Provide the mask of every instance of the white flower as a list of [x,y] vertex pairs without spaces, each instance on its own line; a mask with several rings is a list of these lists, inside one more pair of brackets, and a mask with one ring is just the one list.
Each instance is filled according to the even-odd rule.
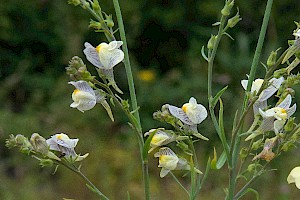
[[[277,79],[275,78],[270,79],[268,87],[262,91],[257,100],[253,105],[254,115],[258,114],[259,109],[263,109],[267,107],[267,99],[269,99],[279,88],[284,80],[284,79],[285,78],[281,77]],[[264,81],[263,79],[257,79],[253,81],[251,88],[251,94],[256,94],[260,89]],[[241,83],[243,87],[245,90],[247,89],[248,81],[249,80],[242,80]]]
[[169,105],[168,107],[171,114],[175,117],[179,119],[184,123],[188,125],[192,125],[193,126],[201,123],[203,120],[207,118],[207,112],[206,108],[202,105],[197,103],[196,99],[193,97],[191,97],[188,103],[186,103],[181,107],[183,108],[179,108],[175,106]]
[[[177,156],[171,149],[167,147],[164,147],[160,149],[159,152],[155,153],[154,156],[159,158],[159,163],[158,167],[161,167],[160,177],[162,178],[166,176],[171,170],[190,170],[190,166],[185,159],[179,158]],[[195,172],[202,174],[202,172],[195,168]]]
[[76,159],[73,161],[80,161],[87,157],[88,155],[88,153],[82,156],[76,154],[75,150],[74,149],[77,144],[79,140],[80,139],[70,139],[67,134],[62,133],[51,136],[51,138],[46,140],[46,141],[50,148],[50,150],[58,151],[62,153],[66,158],[71,159]]
[[100,101],[105,98],[98,92],[93,90],[90,86],[86,81],[78,81],[76,82],[72,81],[68,83],[76,87],[72,94],[72,98],[74,102],[70,105],[70,107],[75,108],[82,112],[92,109],[95,106],[98,101]]
[[[270,84],[267,88],[263,90],[258,99],[258,101],[264,101],[268,99],[277,91],[284,80],[284,79],[285,78],[281,77],[277,79],[275,78],[270,79],[269,84]],[[262,79],[257,79],[253,81],[251,88],[251,93],[257,93],[260,89],[262,85],[264,80]],[[247,89],[248,81],[249,80],[242,80],[241,83],[243,87],[245,90]]]
[[287,180],[288,184],[293,183],[295,183],[297,188],[300,189],[300,167],[295,167],[290,173],[287,178]]
[[289,117],[295,113],[296,109],[296,104],[295,104],[291,107],[290,107],[292,100],[292,99],[291,95],[287,95],[287,97],[277,106],[273,108],[264,111],[261,109],[259,109],[259,112],[264,119],[260,127],[262,131],[270,131],[272,130],[276,132],[274,133],[279,133],[282,128]]
[[293,35],[297,38],[299,38],[300,36],[300,29],[298,29],[298,31],[293,33]]
[[245,140],[246,141],[247,141],[254,138],[259,135],[263,134],[265,132],[270,131],[274,131],[277,135],[282,130],[287,120],[295,113],[296,109],[296,104],[295,104],[291,107],[290,107],[292,100],[292,99],[291,95],[287,95],[287,96],[280,104],[273,108],[267,109],[269,110],[263,111],[260,107],[259,110],[260,115],[264,118],[261,124],[258,129],[248,136]]
[[102,43],[95,48],[91,44],[87,42],[84,44],[85,48],[83,51],[86,56],[87,60],[88,60],[95,66],[99,68],[106,69],[106,70],[111,69],[116,65],[121,62],[124,58],[124,54],[122,50],[119,49],[120,47],[123,43],[122,41],[113,41],[108,44],[106,43]]
[[144,136],[148,136],[149,135],[155,131],[157,131],[156,132],[152,138],[151,143],[150,141],[150,145],[151,149],[147,152],[149,153],[155,149],[156,148],[160,146],[162,146],[170,143],[177,140],[181,140],[188,139],[188,136],[177,136],[168,132],[163,128],[160,128],[156,129],[152,129],[145,133]]

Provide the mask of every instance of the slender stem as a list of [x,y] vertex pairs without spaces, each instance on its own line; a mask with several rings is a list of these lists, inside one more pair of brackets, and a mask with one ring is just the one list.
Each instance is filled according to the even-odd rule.
[[171,172],[169,172],[174,179],[178,184],[188,195],[190,198],[190,195],[188,191],[181,183],[174,174],[170,171]]
[[[214,61],[218,47],[219,44],[223,34],[223,29],[227,18],[224,16],[222,16],[220,20],[220,24],[217,36],[216,35],[216,40],[213,48],[211,52],[209,49],[208,72],[208,92],[209,104],[211,99],[213,95],[212,92],[212,77]],[[227,143],[225,135],[222,134],[219,126],[213,109],[211,105],[209,105],[209,109],[212,120],[215,128],[221,141],[226,154],[227,160],[229,161],[230,159],[228,143]]]
[[121,40],[123,41],[122,49],[123,49],[125,56],[124,62],[126,71],[126,73],[128,80],[129,90],[132,104],[133,110],[135,110],[134,116],[135,116],[138,122],[140,130],[141,128],[140,118],[139,115],[137,101],[135,90],[133,77],[131,69],[131,67],[129,59],[129,55],[127,45],[127,41],[126,39],[124,25],[120,7],[118,0],[113,0],[113,2],[115,9],[116,14],[119,28]]
[[75,166],[71,166],[61,161],[54,161],[57,162],[59,164],[60,164],[65,167],[74,172],[83,178],[88,185],[93,188],[93,191],[98,195],[100,199],[105,200],[109,200],[109,198],[104,195],[88,178],[76,167]]
[[[246,110],[249,98],[247,94],[250,90],[252,86],[252,83],[254,79],[256,71],[259,61],[266,32],[268,24],[272,6],[273,2],[273,0],[268,0],[266,8],[262,25],[257,45],[250,71],[250,74],[247,87],[246,93],[244,99],[242,110],[242,114]],[[229,176],[230,176],[229,180],[228,199],[230,200],[234,198],[234,194],[236,185],[236,176],[237,176],[236,172],[238,153],[237,153],[240,148],[240,139],[239,135],[241,130],[242,125],[236,128],[236,133],[239,133],[233,135],[230,152],[233,152],[232,157],[232,166],[229,170]],[[245,120],[241,120],[239,121],[243,121]],[[244,116],[241,117],[244,118]]]
[[150,199],[149,179],[148,166],[148,161],[143,159],[143,148],[144,144],[140,119],[137,102],[137,98],[136,96],[133,77],[130,63],[126,37],[125,32],[123,20],[120,7],[118,0],[113,0],[113,2],[115,10],[119,28],[121,40],[123,41],[123,46],[122,46],[124,53],[125,56],[124,61],[126,73],[128,81],[130,96],[133,110],[135,111],[133,114],[136,119],[138,128],[137,126],[138,131],[141,135],[142,140],[143,141],[139,142],[139,146],[142,162],[142,167],[144,186],[145,199],[148,200]]

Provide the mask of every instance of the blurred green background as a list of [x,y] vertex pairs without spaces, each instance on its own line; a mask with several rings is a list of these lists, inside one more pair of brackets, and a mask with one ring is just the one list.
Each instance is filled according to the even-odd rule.
[[[66,0],[12,0],[0,3],[0,155],[0,199],[8,200],[39,199],[49,200],[67,198],[82,199],[97,199],[86,188],[82,180],[64,168],[59,168],[56,174],[52,175],[53,169],[39,167],[37,161],[14,150],[8,150],[4,145],[9,134],[23,134],[28,137],[34,132],[38,132],[46,138],[58,132],[68,133],[71,138],[80,138],[77,148],[78,153],[91,153],[83,163],[82,169],[100,189],[112,199],[125,199],[128,190],[132,199],[143,199],[143,193],[137,140],[127,124],[127,120],[117,108],[113,108],[116,122],[112,123],[103,109],[99,106],[83,114],[77,110],[70,108],[73,87],[67,84],[69,80],[64,69],[74,54],[82,57],[92,72],[94,68],[87,62],[82,52],[84,42],[88,41],[95,46],[106,39],[102,35],[88,29],[88,23],[91,16],[81,8],[68,5]],[[210,26],[220,18],[220,11],[224,5],[224,0],[134,0],[128,1],[120,0],[127,36],[131,62],[132,62],[142,122],[144,132],[164,125],[152,119],[152,113],[160,109],[163,104],[168,103],[180,106],[192,96],[207,107],[207,65],[201,57],[200,49],[207,41],[212,33],[216,34],[216,28]],[[240,84],[240,79],[245,79],[250,67],[265,7],[266,1],[256,0],[236,0],[243,20],[229,33],[236,39],[224,38],[218,51],[214,73],[214,86],[215,92],[226,85],[230,85],[223,98],[225,109],[227,131],[231,130],[232,119],[235,111],[239,106],[243,97],[243,90]],[[295,27],[293,21],[299,21],[300,4],[295,0],[275,0],[261,61],[265,63],[269,52],[279,47],[286,48],[288,39],[293,39],[292,32]],[[295,150],[272,162],[271,167],[280,169],[260,178],[253,187],[259,191],[262,199],[299,199],[299,192],[294,185],[287,186],[286,178],[291,169],[300,164],[299,151]],[[152,199],[186,199],[186,195],[169,176],[163,179],[159,178],[158,160],[150,157],[151,193]],[[227,184],[227,175],[224,169],[220,171],[212,171],[198,199],[224,199],[224,189]],[[220,143],[209,118],[199,126],[199,131],[211,139],[207,142],[202,141],[196,144],[203,171],[208,157],[212,155],[214,145],[221,152]],[[128,98],[127,81],[123,64],[115,67],[115,74],[118,85],[125,93],[124,98]],[[112,1],[101,1],[101,7],[106,13],[114,15]],[[257,77],[263,77],[263,66],[257,71]],[[188,186],[189,180],[182,177],[181,181]],[[243,199],[254,199],[253,195],[249,194]],[[180,178],[184,173],[178,172]],[[295,102],[300,102],[296,97]]]

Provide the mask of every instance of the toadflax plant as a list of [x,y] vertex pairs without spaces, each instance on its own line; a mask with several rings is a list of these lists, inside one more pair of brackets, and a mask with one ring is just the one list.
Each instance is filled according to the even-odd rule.
[[[93,16],[89,26],[96,31],[106,36],[107,41],[100,41],[95,45],[85,42],[82,48],[86,58],[75,56],[71,59],[66,70],[71,79],[69,83],[74,89],[70,103],[70,107],[75,108],[82,112],[87,112],[98,105],[103,106],[111,120],[115,120],[110,106],[117,106],[128,119],[130,126],[137,137],[143,175],[143,186],[146,200],[151,199],[148,168],[148,157],[153,154],[158,160],[158,166],[161,170],[159,177],[171,176],[186,193],[188,199],[192,200],[198,197],[211,169],[216,170],[227,167],[228,175],[228,185],[225,190],[225,200],[241,199],[247,192],[253,192],[258,199],[258,192],[251,188],[251,184],[260,176],[275,169],[269,168],[269,163],[276,159],[280,159],[281,154],[296,146],[300,139],[300,126],[293,115],[296,111],[297,106],[293,99],[295,95],[293,88],[300,83],[300,75],[292,73],[300,62],[300,24],[296,23],[296,30],[292,33],[294,40],[289,41],[289,47],[278,56],[280,49],[272,51],[266,63],[262,63],[265,70],[265,77],[255,79],[256,70],[259,66],[260,56],[273,2],[273,0],[268,0],[256,49],[248,78],[241,80],[241,90],[245,90],[243,103],[234,118],[231,130],[224,130],[224,107],[221,96],[226,92],[227,86],[213,95],[213,81],[214,61],[217,54],[217,50],[223,36],[231,37],[226,31],[232,28],[241,20],[239,12],[232,16],[231,12],[234,6],[234,0],[226,0],[222,10],[220,20],[213,25],[218,28],[217,35],[211,35],[206,47],[202,47],[201,54],[207,62],[208,70],[208,95],[209,105],[202,105],[203,98],[196,100],[191,93],[181,105],[174,105],[166,104],[153,114],[154,119],[166,124],[166,127],[155,127],[144,133],[140,122],[139,112],[129,58],[123,21],[118,0],[112,0],[115,9],[118,27],[116,29],[112,16],[105,13],[97,0],[68,0],[69,4],[81,7]],[[88,159],[88,153],[81,155],[74,151],[80,139],[71,139],[66,133],[58,133],[51,136],[47,139],[37,133],[33,133],[30,139],[22,135],[10,135],[6,142],[8,148],[17,147],[20,151],[37,159],[42,167],[56,167],[63,166],[79,175],[85,180],[87,187],[101,199],[110,199],[99,189],[81,172],[81,163],[84,159]],[[200,161],[196,152],[195,143],[209,142],[210,134],[201,134],[201,124],[209,116],[219,138],[223,150],[219,157],[216,149],[212,152],[213,156],[206,161]],[[130,95],[130,102],[122,98],[123,93],[118,87],[114,77],[114,71],[125,65]],[[297,188],[300,188],[300,167],[295,167],[287,178],[287,183],[295,183]],[[190,185],[182,184],[174,173],[175,170],[182,171],[186,179],[190,180]],[[88,69],[94,67],[99,75],[92,75]],[[246,117],[252,119],[251,125],[247,128]]]

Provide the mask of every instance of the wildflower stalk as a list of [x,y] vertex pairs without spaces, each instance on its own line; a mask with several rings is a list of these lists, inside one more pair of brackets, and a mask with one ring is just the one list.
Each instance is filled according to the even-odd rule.
[[212,89],[212,76],[214,61],[219,44],[224,33],[224,27],[227,17],[226,17],[222,15],[220,22],[218,33],[212,50],[209,50],[208,67],[208,90],[209,108],[210,114],[215,128],[218,134],[221,141],[226,154],[226,155],[228,162],[230,157],[229,153],[229,149],[225,136],[221,131],[217,121],[216,114],[215,116],[213,105],[212,107],[210,98],[211,99],[213,98]]
[[241,125],[234,130],[232,137],[232,141],[230,146],[230,150],[232,158],[231,163],[232,164],[230,168],[229,169],[229,178],[230,176],[229,183],[228,194],[227,199],[231,200],[232,199],[234,198],[234,194],[236,185],[236,179],[237,175],[236,171],[238,155],[238,152],[240,148],[240,135],[242,127],[242,123],[244,120],[245,114],[246,116],[247,105],[249,98],[247,94],[250,90],[255,76],[256,71],[259,61],[266,32],[268,24],[272,6],[273,2],[273,0],[268,0],[261,29],[256,49],[252,63],[249,76],[247,88],[243,103],[242,110],[243,115],[240,119]]
[[[137,123],[137,128],[140,135],[142,136],[142,131],[140,119],[137,102],[137,98],[136,96],[133,77],[130,63],[129,59],[129,55],[127,46],[127,42],[125,32],[123,20],[120,7],[118,0],[113,0],[113,2],[115,10],[119,28],[121,40],[123,41],[123,51],[125,56],[124,61],[126,73],[128,81],[130,95],[132,107],[134,111],[133,115],[136,119]],[[149,183],[148,162],[148,161],[143,158],[143,149],[144,145],[143,136],[142,138],[142,142],[139,143],[139,147],[142,161],[142,170],[143,174],[144,186],[145,199],[148,200],[150,199]]]
[[188,195],[190,198],[190,193],[189,192],[181,183],[173,173],[171,170],[170,172],[169,172],[174,179],[178,184]]
[[98,197],[102,200],[109,200],[109,198],[104,195],[88,178],[80,171],[80,168],[77,168],[77,167],[73,165],[69,165],[63,162],[59,161],[54,161],[57,163],[63,166],[79,175],[81,178],[85,180],[87,187],[93,191],[93,192],[97,194]]

